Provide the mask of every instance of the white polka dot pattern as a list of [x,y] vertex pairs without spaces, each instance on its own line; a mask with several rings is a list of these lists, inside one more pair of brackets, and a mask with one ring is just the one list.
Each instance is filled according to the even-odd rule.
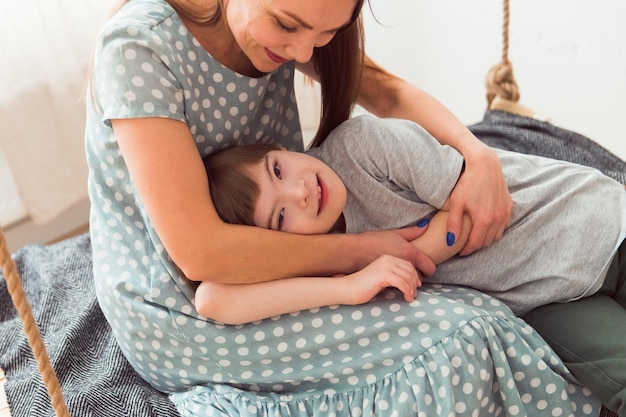
[[533,329],[516,317],[500,302],[476,291],[459,287],[427,285],[412,304],[403,303],[401,294],[391,290],[385,292],[370,304],[358,307],[320,308],[250,325],[224,329],[233,331],[231,337],[221,333],[213,340],[228,358],[223,363],[231,368],[247,368],[237,380],[222,380],[218,383],[202,385],[170,396],[183,416],[354,416],[425,416],[434,415],[457,416],[544,416],[547,410],[559,416],[590,416],[599,413],[599,403],[587,389],[578,385],[558,358]]
[[293,62],[259,78],[249,78],[233,72],[211,57],[188,31],[174,12],[166,3],[154,0],[149,11],[144,3],[126,7],[122,14],[108,23],[101,35],[94,66],[94,95],[102,113],[100,116],[108,127],[110,119],[142,117],[164,117],[183,121],[188,125],[200,152],[204,156],[225,147],[260,142],[279,142],[288,149],[302,150],[302,137],[293,88],[294,66]]
[[227,146],[279,140],[282,145],[292,149],[303,148],[293,89],[293,63],[255,80],[236,74],[212,59],[191,36],[171,8],[162,0],[135,0],[105,26],[95,55],[94,86],[95,104],[87,114],[86,147],[90,171],[89,190],[92,201],[91,224],[96,291],[101,306],[130,364],[153,386],[171,395],[183,416],[339,416],[478,415],[543,416],[548,409],[555,415],[595,415],[599,403],[577,384],[541,338],[499,302],[478,292],[452,287],[429,287],[410,305],[395,291],[386,291],[370,304],[356,307],[333,306],[286,315],[242,326],[224,326],[198,316],[193,306],[194,287],[182,277],[164,249],[136,195],[108,121],[113,118],[164,117],[186,122],[202,156]]

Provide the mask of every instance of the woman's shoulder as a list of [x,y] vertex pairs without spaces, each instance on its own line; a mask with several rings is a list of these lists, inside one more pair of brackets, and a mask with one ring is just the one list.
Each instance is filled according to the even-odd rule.
[[163,0],[134,0],[126,3],[109,19],[105,26],[139,26],[154,27],[177,14],[167,1]]
[[110,44],[117,45],[121,42],[132,42],[142,44],[160,44],[164,45],[180,38],[182,33],[179,29],[182,23],[173,8],[164,0],[134,0],[126,3],[107,20],[100,30],[97,42],[105,45]]

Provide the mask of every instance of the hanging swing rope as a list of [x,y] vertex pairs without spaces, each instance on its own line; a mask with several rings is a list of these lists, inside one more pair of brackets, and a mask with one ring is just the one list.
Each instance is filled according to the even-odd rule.
[[496,97],[513,102],[518,102],[520,97],[518,86],[513,75],[513,70],[512,65],[508,59],[509,39],[509,21],[510,17],[509,8],[509,0],[504,0],[503,9],[503,28],[502,32],[503,40],[502,61],[489,70],[486,81],[486,87],[487,91],[486,96],[489,108]]
[[21,283],[21,279],[8,249],[4,234],[0,226],[0,262],[10,295],[15,306],[22,321],[25,333],[38,365],[39,370],[50,397],[52,406],[58,417],[70,417],[67,407],[65,403],[58,378],[52,366],[40,333],[34,318],[32,311]]

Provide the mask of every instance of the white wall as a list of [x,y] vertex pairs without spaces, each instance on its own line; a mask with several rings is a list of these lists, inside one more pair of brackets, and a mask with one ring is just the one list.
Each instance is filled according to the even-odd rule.
[[[626,160],[626,25],[626,2],[618,0],[510,0],[509,56],[521,94],[520,103],[548,116],[554,124],[590,137]],[[486,106],[484,81],[489,68],[501,61],[502,51],[502,0],[369,0],[374,14],[380,23],[375,22],[370,12],[365,12],[368,54],[389,70],[428,91],[450,108],[464,123],[470,124],[481,120]]]

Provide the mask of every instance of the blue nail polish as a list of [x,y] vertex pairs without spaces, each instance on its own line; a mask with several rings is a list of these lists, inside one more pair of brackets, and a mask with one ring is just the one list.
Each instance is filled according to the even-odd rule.
[[453,233],[449,232],[447,234],[447,239],[446,239],[448,247],[449,246],[453,246],[455,242],[455,236]]
[[422,227],[424,227],[429,223],[429,219],[425,218],[427,219],[423,219],[419,221],[418,221],[416,225],[421,228]]

